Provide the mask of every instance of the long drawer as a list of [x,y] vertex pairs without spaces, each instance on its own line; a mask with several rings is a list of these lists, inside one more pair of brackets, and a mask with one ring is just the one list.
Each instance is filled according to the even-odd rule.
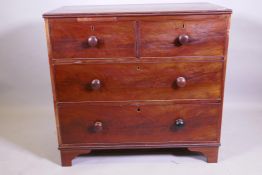
[[120,103],[100,104],[72,103],[67,104],[58,104],[59,127],[61,136],[62,144],[93,144],[91,145],[122,143],[122,144],[135,143],[166,143],[193,142],[212,141],[216,142],[219,136],[220,110],[220,104],[145,104],[130,104]]
[[56,96],[58,102],[77,101],[114,101],[137,100],[161,100],[184,99],[203,99],[220,100],[221,98],[223,62],[174,62],[172,63],[117,63],[107,64],[103,63],[99,64],[63,64],[54,66],[54,73]]

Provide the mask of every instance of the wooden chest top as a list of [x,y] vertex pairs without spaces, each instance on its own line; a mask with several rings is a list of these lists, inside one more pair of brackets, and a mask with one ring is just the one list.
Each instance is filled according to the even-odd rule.
[[112,5],[106,5],[84,6],[65,6],[49,12],[45,13],[43,16],[48,18],[52,17],[87,16],[132,16],[155,15],[164,15],[199,14],[213,14],[228,13],[232,13],[232,10],[227,8],[216,5],[209,3],[168,3],[166,4],[146,4]]

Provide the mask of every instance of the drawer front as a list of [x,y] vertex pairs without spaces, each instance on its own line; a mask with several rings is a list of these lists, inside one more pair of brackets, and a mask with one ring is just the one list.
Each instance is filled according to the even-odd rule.
[[171,63],[141,63],[97,64],[63,64],[54,66],[55,76],[54,75],[57,101],[63,102],[70,101],[109,101],[140,100],[160,100],[183,99],[208,99],[219,100],[221,97],[223,62],[175,62]]
[[192,17],[192,19],[183,19],[160,21],[141,21],[141,57],[161,57],[184,56],[224,56],[225,44],[227,33],[227,22],[228,16],[218,15],[216,16],[206,16],[205,20],[202,16],[199,20],[198,17]]
[[117,21],[98,22],[94,21],[77,21],[77,18],[71,18],[67,19],[49,19],[49,27],[51,42],[52,57],[56,59],[63,58],[99,58],[130,57],[135,57],[135,29],[134,22],[130,21],[123,22]]
[[79,104],[60,104],[58,108],[59,116],[59,124],[62,144],[72,144],[81,143],[92,144],[129,143],[168,142],[190,142],[213,141],[217,141],[219,135],[220,109],[220,105],[216,104],[158,104],[134,105],[118,104],[106,105],[88,104],[81,103]]

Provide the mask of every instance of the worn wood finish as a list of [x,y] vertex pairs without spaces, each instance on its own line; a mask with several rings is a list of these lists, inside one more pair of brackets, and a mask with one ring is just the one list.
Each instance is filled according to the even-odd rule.
[[[226,38],[226,24],[229,17],[225,15],[213,16],[209,16],[207,14],[205,19],[194,17],[194,20],[190,19],[186,20],[182,18],[177,20],[153,21],[143,21],[140,23],[141,47],[141,57],[153,57],[157,56],[160,57],[183,56],[224,56],[224,51],[225,47],[224,43]],[[180,43],[183,35],[188,37],[186,42]]]
[[[56,65],[54,69],[56,74],[55,79],[57,101],[61,102],[76,101],[111,101],[115,100],[119,101],[132,100],[161,100],[184,99],[208,99],[219,100],[221,97],[222,75],[223,62],[175,62],[171,63],[140,63],[135,64],[131,63],[113,64],[68,64]],[[92,87],[92,81],[98,79],[102,85],[96,91]],[[176,79],[183,76],[186,80],[184,87],[179,87],[179,83]]]
[[[60,104],[58,108],[60,119],[60,130],[63,144],[82,143],[94,145],[118,143],[139,143],[162,142],[162,143],[171,142],[206,141],[217,141],[218,132],[219,110],[220,104],[205,104],[201,105],[197,104],[169,105],[165,104],[157,105],[145,105],[141,104],[133,105],[110,105],[102,106],[98,104],[91,105],[87,105],[84,103],[78,104],[72,103],[74,104]],[[179,125],[178,119],[182,119],[184,121],[184,125]],[[99,122],[99,128],[95,125]]]
[[233,11],[227,8],[216,5],[209,3],[178,3],[174,4],[170,3],[171,4],[151,4],[117,5],[109,5],[103,6],[105,5],[93,6],[67,6],[48,12],[42,16],[50,18],[64,17],[62,18],[69,17],[90,16],[94,17],[101,16],[140,16],[147,15],[145,16],[154,15],[177,15],[200,14],[223,14],[227,13],[229,14]]
[[[168,17],[163,21],[163,17],[156,19],[140,19],[142,22],[137,23],[135,18],[128,19],[108,18],[99,18],[95,19],[83,18],[55,19],[49,19],[49,28],[51,40],[51,50],[53,59],[66,58],[103,58],[107,57],[112,58],[122,58],[127,57],[131,59],[137,57],[162,57],[185,56],[224,56],[225,47],[224,43],[226,38],[228,15],[204,15],[204,17],[199,15],[192,15],[191,18],[185,17],[183,16],[178,18]],[[187,43],[181,44],[178,39],[183,35],[187,35],[189,38]],[[96,46],[90,46],[89,41],[90,37],[95,37],[96,41]]]
[[[117,57],[135,57],[135,23],[131,21],[113,21],[102,22],[79,21],[75,18],[71,18],[67,19],[49,19],[49,28],[51,40],[52,52],[52,57],[57,59],[62,58],[82,58]],[[93,46],[90,45],[90,37],[94,36],[97,40],[97,44]]]
[[227,55],[228,36],[231,10],[207,3],[132,5],[73,7],[64,7],[44,14],[51,76],[59,144],[59,148],[61,152],[61,161],[63,166],[71,166],[73,158],[81,154],[88,154],[91,150],[112,149],[166,148],[184,147],[192,151],[202,152],[207,158],[207,162],[217,162],[218,150],[220,143],[220,136]]

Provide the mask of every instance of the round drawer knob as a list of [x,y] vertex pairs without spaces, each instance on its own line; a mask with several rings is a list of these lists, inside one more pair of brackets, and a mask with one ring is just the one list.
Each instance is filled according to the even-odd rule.
[[179,44],[183,45],[189,43],[189,36],[185,34],[182,34],[181,36],[180,34],[178,38]]
[[103,130],[103,123],[99,121],[96,121],[94,124],[93,128],[95,132],[99,132]]
[[96,36],[90,36],[88,39],[88,45],[91,47],[96,47],[98,44],[98,40]]
[[185,87],[186,85],[186,78],[184,77],[179,77],[176,79],[176,83],[178,87]]
[[97,90],[100,89],[101,85],[101,81],[97,79],[95,79],[91,81],[91,87],[93,90]]
[[179,128],[184,126],[185,123],[183,119],[177,119],[175,122],[176,127],[180,127]]

